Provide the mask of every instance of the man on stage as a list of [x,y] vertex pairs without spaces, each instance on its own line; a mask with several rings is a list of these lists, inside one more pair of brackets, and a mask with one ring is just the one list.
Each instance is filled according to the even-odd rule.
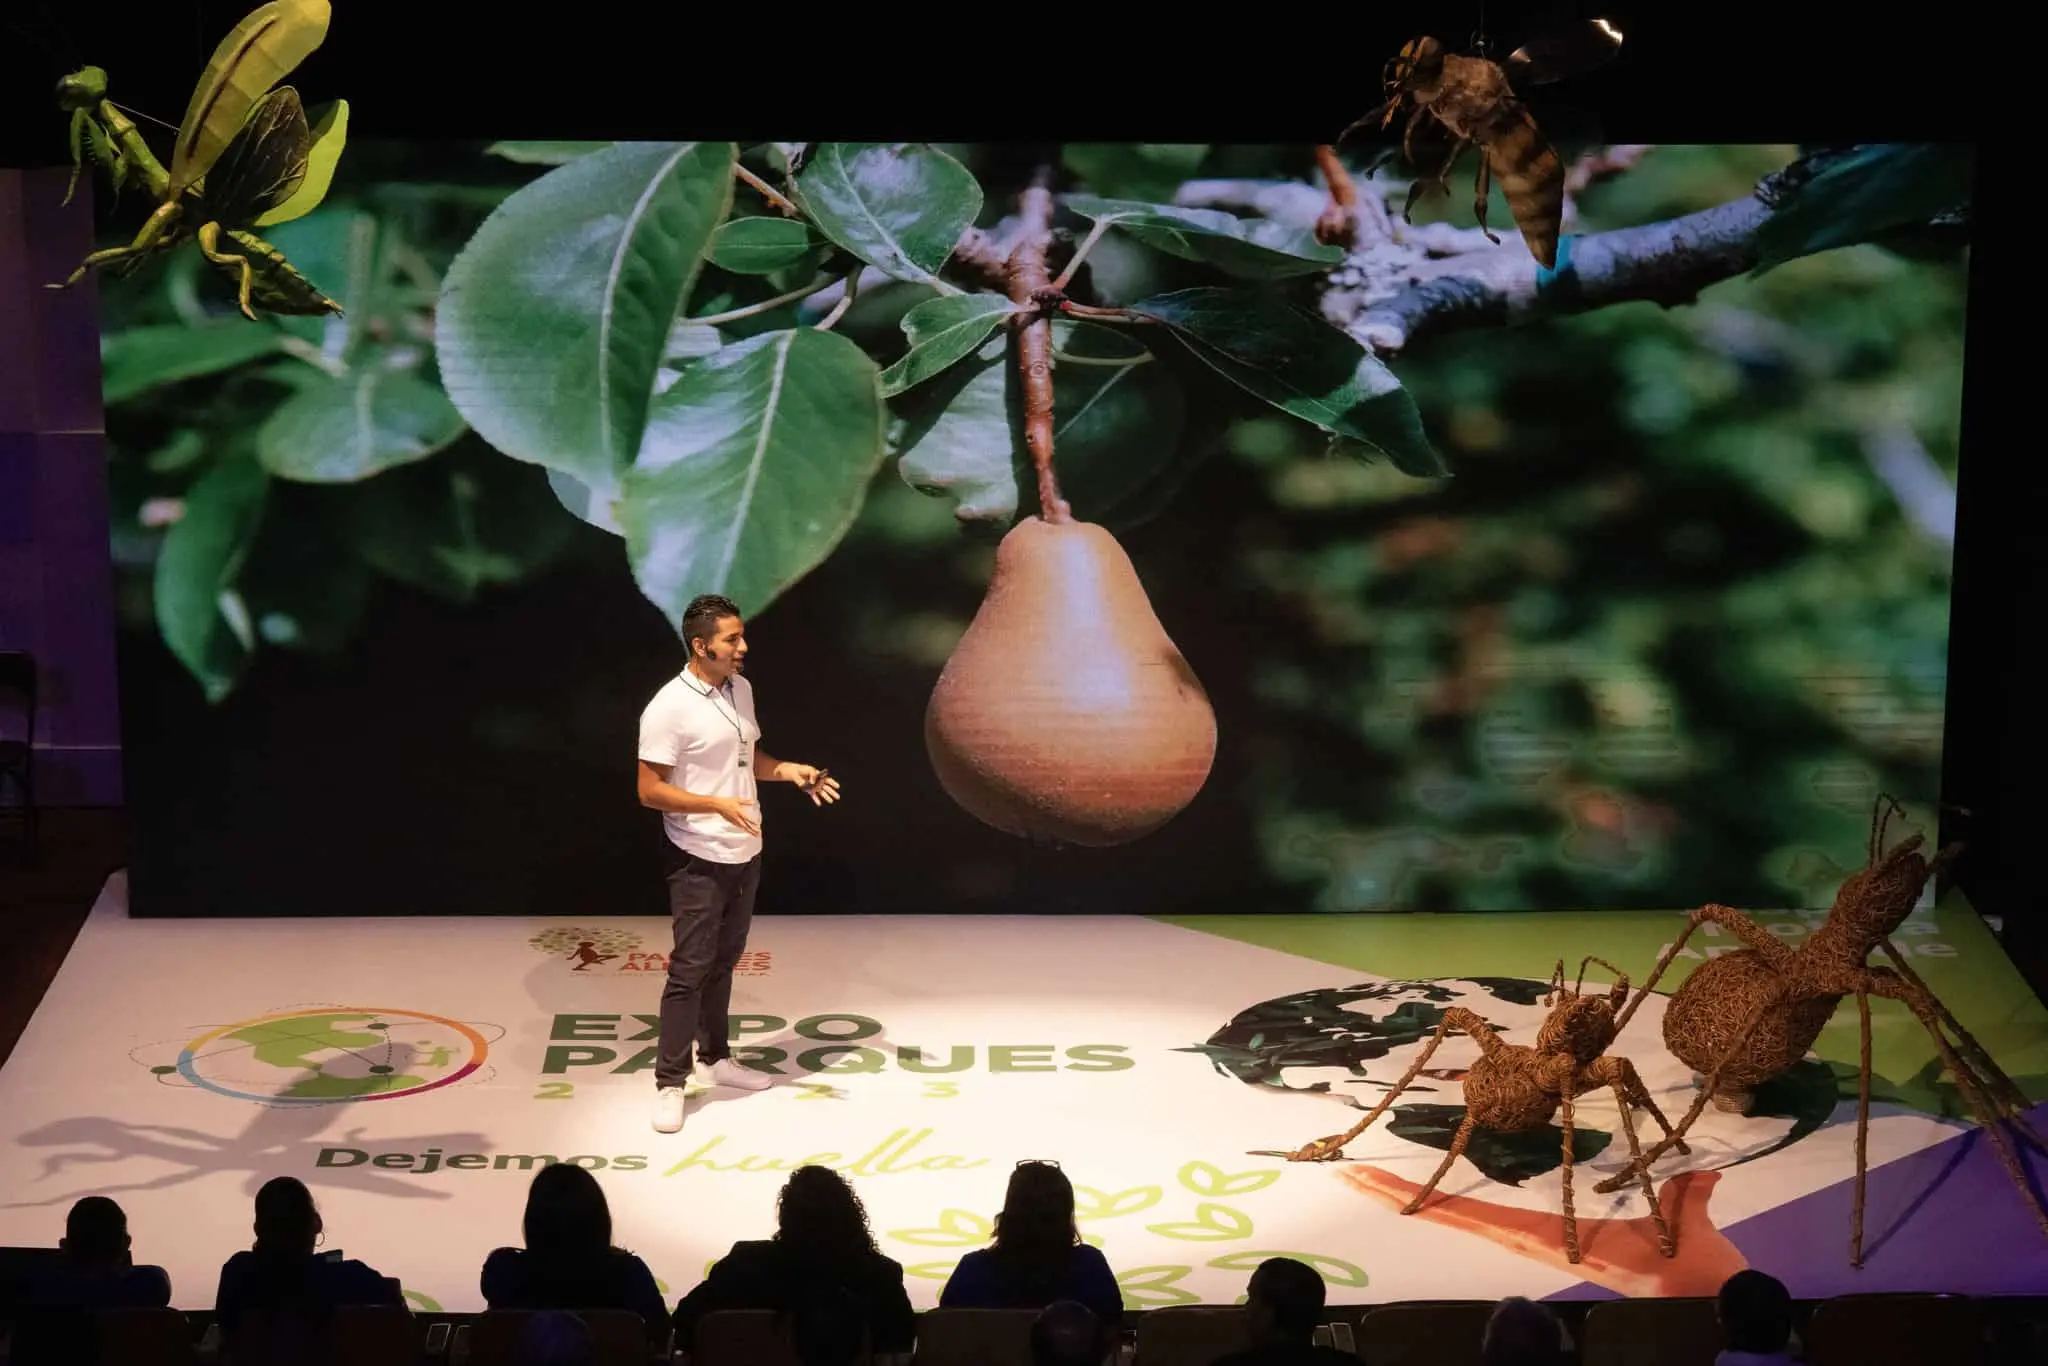
[[747,649],[741,615],[730,599],[708,595],[693,599],[682,621],[682,636],[690,657],[684,670],[660,690],[641,715],[638,751],[638,798],[643,806],[663,812],[665,869],[672,915],[673,942],[660,1012],[654,1129],[673,1134],[684,1125],[684,1086],[692,1075],[692,1054],[710,1085],[757,1091],[771,1084],[770,1076],[742,1065],[730,1057],[727,1027],[734,967],[745,948],[759,879],[762,838],[757,783],[762,780],[794,782],[818,805],[838,800],[839,785],[820,768],[775,759],[761,749],[751,683],[741,674]]

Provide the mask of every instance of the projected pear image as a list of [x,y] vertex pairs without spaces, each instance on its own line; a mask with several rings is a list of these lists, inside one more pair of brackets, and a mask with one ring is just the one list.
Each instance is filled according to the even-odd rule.
[[925,736],[931,763],[942,786],[962,808],[996,829],[1039,842],[1101,847],[1128,843],[1160,829],[1191,802],[1207,780],[1215,754],[1218,728],[1206,691],[1160,622],[1125,550],[1098,524],[1031,517],[1022,520],[1002,538],[985,600],[941,673],[926,711]]

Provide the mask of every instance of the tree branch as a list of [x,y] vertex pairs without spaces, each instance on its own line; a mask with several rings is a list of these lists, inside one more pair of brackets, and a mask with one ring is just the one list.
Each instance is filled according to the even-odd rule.
[[[1673,220],[1566,239],[1569,252],[1556,273],[1543,272],[1518,234],[1504,232],[1497,246],[1478,231],[1440,223],[1411,226],[1386,209],[1406,184],[1377,179],[1353,185],[1357,239],[1346,260],[1330,272],[1322,299],[1323,316],[1377,353],[1395,353],[1431,336],[1472,327],[1513,325],[1534,316],[1560,316],[1644,300],[1668,307],[1695,302],[1702,290],[1750,270],[1758,259],[1757,234],[1783,197],[1839,153],[1820,150],[1763,179],[1751,196]],[[1252,213],[1312,231],[1334,198],[1312,184],[1202,179],[1186,183],[1175,198],[1182,205]],[[1628,168],[1650,148],[1644,146],[1611,147],[1573,166],[1568,185],[1576,190]]]
[[1957,494],[1944,472],[1909,427],[1902,423],[1874,424],[1863,433],[1862,445],[1867,461],[1896,497],[1906,516],[1926,534],[1950,549],[1954,546]]
[[1020,199],[1021,230],[1006,263],[1008,294],[1013,303],[1032,310],[1017,329],[1017,354],[1024,404],[1025,440],[1037,472],[1040,514],[1048,523],[1071,521],[1070,507],[1060,495],[1053,465],[1053,396],[1051,320],[1046,310],[1049,301],[1056,298],[1046,262],[1052,236],[1051,168],[1041,166]]

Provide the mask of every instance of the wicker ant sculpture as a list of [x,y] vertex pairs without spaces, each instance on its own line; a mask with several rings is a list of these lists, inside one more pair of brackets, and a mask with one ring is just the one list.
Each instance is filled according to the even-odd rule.
[[[1504,1133],[1540,1129],[1562,1111],[1564,1244],[1569,1261],[1580,1262],[1573,1189],[1574,1098],[1604,1086],[1614,1090],[1637,1177],[1648,1200],[1664,1257],[1675,1257],[1675,1241],[1653,1191],[1637,1137],[1631,1108],[1647,1109],[1668,1136],[1674,1133],[1628,1059],[1603,1055],[1618,1033],[1616,1011],[1628,997],[1628,978],[1602,959],[1589,957],[1582,962],[1577,987],[1564,988],[1565,961],[1559,960],[1545,1005],[1551,1008],[1532,1046],[1505,1042],[1485,1020],[1462,1006],[1447,1009],[1437,1031],[1405,1075],[1379,1104],[1346,1134],[1319,1139],[1293,1151],[1257,1153],[1297,1161],[1341,1160],[1344,1146],[1373,1123],[1415,1079],[1452,1028],[1473,1037],[1483,1052],[1463,1078],[1466,1114],[1436,1172],[1402,1212],[1411,1215],[1420,1208],[1465,1149],[1477,1125]],[[1619,978],[1608,996],[1582,995],[1585,966],[1598,962]],[[1680,1152],[1689,1151],[1673,1134]]]
[[[1733,933],[1746,947],[1711,957],[1691,972],[1669,1002],[1663,1018],[1663,1039],[1673,1055],[1694,1069],[1700,1093],[1673,1133],[1632,1160],[1629,1167],[1595,1185],[1601,1193],[1618,1189],[1683,1138],[1710,1099],[1725,1112],[1748,1113],[1755,1087],[1803,1059],[1845,995],[1855,996],[1861,1023],[1861,1065],[1850,1261],[1861,1267],[1871,1079],[1870,995],[1903,1002],[1925,1026],[1965,1100],[1989,1133],[1998,1156],[2047,1232],[2048,1218],[1997,1122],[2002,1113],[2035,1148],[2048,1151],[2022,1117],[2028,1103],[2015,1085],[1926,986],[1888,938],[1908,917],[1927,882],[1954,859],[1962,845],[1953,843],[1926,860],[1918,853],[1924,838],[1917,833],[1883,854],[1885,824],[1903,809],[1887,793],[1873,812],[1868,864],[1845,880],[1824,923],[1795,948],[1764,930],[1739,911],[1712,904],[1699,908],[1614,1025],[1618,1034],[1699,925],[1707,920]],[[1888,968],[1865,965],[1872,948],[1882,948],[1895,966]]]

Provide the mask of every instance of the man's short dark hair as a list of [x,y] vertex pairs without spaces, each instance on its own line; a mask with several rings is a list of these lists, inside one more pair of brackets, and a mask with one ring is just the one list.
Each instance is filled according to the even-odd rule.
[[1755,1353],[1779,1352],[1786,1346],[1792,1332],[1792,1307],[1790,1293],[1780,1280],[1752,1268],[1734,1273],[1719,1290],[1717,1308],[1728,1350]]
[[690,648],[697,639],[708,641],[716,635],[718,622],[727,617],[739,618],[741,614],[737,606],[728,597],[707,594],[698,596],[690,602],[683,616],[681,630],[684,643]]
[[1561,1366],[1565,1359],[1561,1321],[1546,1307],[1521,1296],[1510,1296],[1498,1302],[1490,1316],[1482,1338],[1482,1361],[1492,1366]]
[[1248,1295],[1269,1308],[1278,1327],[1286,1337],[1303,1342],[1310,1341],[1325,1306],[1326,1287],[1322,1277],[1313,1268],[1298,1260],[1284,1257],[1273,1257],[1262,1262],[1253,1272],[1248,1287]]
[[117,1255],[127,1248],[127,1229],[124,1211],[113,1199],[103,1196],[87,1196],[77,1201],[67,1214],[65,1239],[67,1251],[74,1256],[84,1258],[103,1258]]
[[1030,1337],[1035,1366],[1098,1366],[1104,1351],[1102,1326],[1095,1313],[1077,1301],[1061,1300],[1047,1305],[1033,1322]]

